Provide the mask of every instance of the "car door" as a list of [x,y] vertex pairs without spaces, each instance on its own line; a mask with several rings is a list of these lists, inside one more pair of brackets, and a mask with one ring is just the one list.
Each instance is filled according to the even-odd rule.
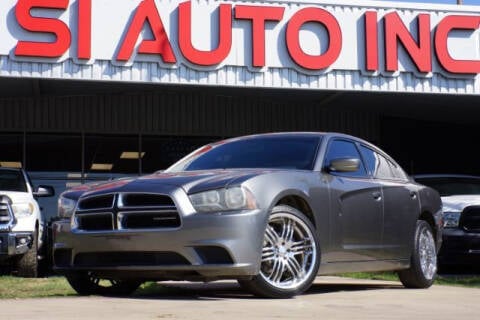
[[373,150],[367,146],[361,145],[360,148],[368,169],[373,173],[374,178],[380,182],[382,186],[382,192],[384,200],[383,247],[383,259],[387,260],[394,259],[409,259],[411,252],[411,243],[420,206],[417,187],[409,181],[408,177],[398,165],[379,152]]
[[366,261],[378,259],[381,255],[381,249],[383,225],[383,203],[380,184],[369,176],[362,161],[358,170],[354,172],[333,172],[327,168],[333,159],[351,158],[362,159],[355,142],[343,139],[334,139],[329,142],[324,161],[324,166],[330,191],[330,215],[331,227],[330,231],[331,249],[329,256],[329,261]]

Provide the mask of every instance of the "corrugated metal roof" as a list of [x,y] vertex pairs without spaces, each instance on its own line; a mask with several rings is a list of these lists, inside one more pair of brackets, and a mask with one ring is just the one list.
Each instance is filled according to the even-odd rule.
[[411,73],[402,73],[394,77],[382,77],[365,75],[360,71],[333,70],[325,74],[315,75],[306,75],[292,69],[271,68],[262,72],[252,72],[245,67],[227,66],[217,70],[207,71],[198,71],[183,65],[175,69],[167,68],[161,68],[158,63],[136,62],[130,67],[115,66],[109,61],[96,61],[91,65],[79,65],[67,60],[59,64],[32,62],[22,62],[12,61],[9,57],[4,56],[0,58],[0,76],[7,77],[39,78],[54,79],[66,79],[152,83],[221,86],[277,88],[289,88],[313,90],[329,90],[368,91],[455,94],[480,94],[480,84],[479,77],[471,78],[448,78],[440,74],[435,74],[427,78],[416,77]]

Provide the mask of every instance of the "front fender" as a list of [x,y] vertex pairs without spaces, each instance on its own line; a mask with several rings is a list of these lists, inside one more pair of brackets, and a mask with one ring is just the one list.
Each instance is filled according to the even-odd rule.
[[258,176],[246,181],[243,185],[247,187],[254,195],[260,208],[265,209],[264,226],[266,226],[268,219],[268,214],[274,206],[278,204],[282,198],[289,196],[295,196],[304,200],[311,209],[313,222],[316,227],[321,243],[327,244],[328,242],[330,223],[330,216],[328,187],[328,183],[322,179],[322,175],[317,172],[296,170],[298,171],[290,171],[274,172]]

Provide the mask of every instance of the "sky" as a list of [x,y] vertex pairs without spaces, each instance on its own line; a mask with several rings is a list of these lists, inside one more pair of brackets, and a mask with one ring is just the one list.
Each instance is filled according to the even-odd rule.
[[[455,0],[391,0],[389,1],[402,2],[419,2],[428,3],[447,4],[455,4],[458,2]],[[480,0],[463,0],[463,4],[466,5],[475,5],[480,6]]]

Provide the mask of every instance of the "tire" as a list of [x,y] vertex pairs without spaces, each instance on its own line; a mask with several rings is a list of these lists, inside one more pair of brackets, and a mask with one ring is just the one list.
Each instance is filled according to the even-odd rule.
[[436,245],[431,226],[425,221],[420,220],[417,221],[414,242],[414,247],[411,258],[410,264],[410,268],[405,270],[399,271],[399,279],[406,288],[427,288],[431,286],[435,280],[437,269],[437,254]]
[[72,272],[66,275],[67,280],[71,286],[78,294],[83,296],[90,295],[115,296],[127,296],[133,293],[142,283],[141,281],[131,280],[123,280],[101,279],[91,272]]
[[320,247],[315,228],[307,217],[298,210],[286,205],[274,206],[269,217],[262,248],[260,273],[249,280],[238,280],[240,285],[257,296],[268,298],[289,298],[302,293],[310,287],[316,277],[320,263]]
[[38,229],[33,234],[32,245],[30,249],[17,260],[16,269],[16,275],[20,277],[31,278],[37,278],[39,275],[39,271],[38,248]]

